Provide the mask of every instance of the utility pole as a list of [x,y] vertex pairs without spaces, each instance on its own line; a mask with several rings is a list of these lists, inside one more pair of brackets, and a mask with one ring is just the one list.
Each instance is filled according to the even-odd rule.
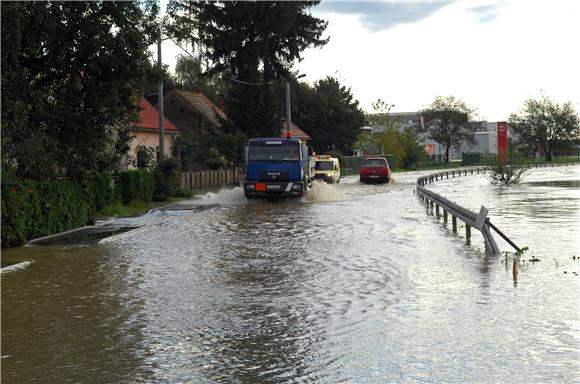
[[159,163],[163,161],[165,157],[164,144],[164,115],[163,92],[163,87],[162,64],[162,56],[161,52],[162,34],[162,26],[161,22],[159,27],[158,46],[158,58],[159,72],[161,76],[158,93],[159,113]]
[[[287,127],[287,131],[290,132],[291,130],[291,112],[290,91],[290,83],[288,79],[285,80],[286,92],[286,111],[287,119],[286,117]],[[306,74],[302,74],[296,77],[297,80],[306,76]]]
[[290,95],[290,84],[288,80],[287,79],[285,83],[286,87],[286,111],[287,119],[286,117],[287,127],[287,135],[291,130],[291,116]]

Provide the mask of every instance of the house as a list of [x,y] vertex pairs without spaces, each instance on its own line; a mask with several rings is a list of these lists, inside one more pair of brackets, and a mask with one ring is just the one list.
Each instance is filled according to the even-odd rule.
[[[156,163],[159,161],[159,143],[160,139],[159,120],[159,113],[156,108],[143,97],[140,101],[141,110],[139,115],[141,120],[134,125],[132,130],[133,136],[128,154],[124,158],[121,163],[121,170],[128,170],[137,168],[132,163],[136,156],[138,147],[152,148],[154,150]],[[164,119],[164,149],[165,157],[171,157],[171,151],[179,132],[174,124],[166,117]]]
[[227,115],[219,108],[206,96],[202,92],[196,91],[196,92],[174,89],[164,96],[164,113],[175,125],[181,134],[195,136],[213,134],[221,134],[221,130],[222,124],[220,120],[225,120]]
[[[295,124],[291,122],[290,127],[290,134],[292,138],[297,138],[304,142],[308,143],[309,140],[311,140],[311,137],[296,125]],[[282,122],[282,135],[280,136],[285,137],[287,134],[287,124],[285,119],[283,119]]]

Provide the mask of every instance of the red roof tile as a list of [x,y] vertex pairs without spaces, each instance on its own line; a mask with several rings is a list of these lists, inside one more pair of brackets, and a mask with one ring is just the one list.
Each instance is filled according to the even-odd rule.
[[[151,129],[159,131],[159,111],[142,96],[141,101],[140,122],[136,124],[136,127],[144,129]],[[178,131],[175,125],[164,116],[164,131],[169,131],[176,132]]]

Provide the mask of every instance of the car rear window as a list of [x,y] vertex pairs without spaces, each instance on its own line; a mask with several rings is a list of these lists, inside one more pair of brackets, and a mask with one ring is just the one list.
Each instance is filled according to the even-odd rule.
[[365,159],[363,163],[363,166],[386,166],[387,164],[385,159]]

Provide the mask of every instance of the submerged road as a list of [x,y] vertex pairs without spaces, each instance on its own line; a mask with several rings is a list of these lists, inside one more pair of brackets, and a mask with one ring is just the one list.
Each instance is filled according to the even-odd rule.
[[[519,244],[532,250],[524,256],[517,285],[513,281],[510,262],[484,255],[481,235],[474,230],[471,245],[466,245],[463,231],[456,235],[425,210],[413,193],[415,178],[426,173],[395,174],[391,185],[360,185],[355,177],[346,177],[337,185],[317,184],[305,199],[274,203],[246,200],[238,188],[223,190],[185,203],[178,209],[162,210],[137,218],[114,221],[118,225],[143,225],[139,228],[96,244],[23,247],[3,252],[3,261],[32,261],[26,268],[2,274],[2,382],[13,383],[122,383],[126,382],[197,383],[391,383],[451,382],[456,383],[575,382],[580,375],[580,260],[580,214],[580,166],[534,170],[519,187],[510,190],[492,186],[480,175],[434,183],[429,188],[476,211],[484,203],[493,222]],[[511,248],[497,239],[506,252]],[[542,261],[529,262],[532,256]]]

